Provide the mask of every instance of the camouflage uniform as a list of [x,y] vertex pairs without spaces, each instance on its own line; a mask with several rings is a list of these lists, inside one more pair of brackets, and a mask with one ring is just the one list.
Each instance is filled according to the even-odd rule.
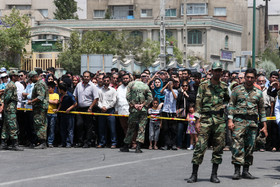
[[34,126],[35,131],[37,135],[38,139],[42,140],[46,140],[47,119],[48,102],[49,100],[48,88],[44,81],[42,80],[38,80],[34,86],[32,93],[32,100],[38,97],[39,101],[33,104]]
[[130,107],[129,110],[130,114],[128,120],[128,128],[126,136],[123,143],[130,144],[131,142],[134,134],[137,129],[138,129],[138,133],[136,141],[142,143],[144,143],[145,133],[145,128],[147,121],[147,111],[148,107],[152,101],[152,94],[148,86],[144,83],[140,81],[134,81],[130,83],[129,83],[127,87],[127,93],[126,97],[128,102],[130,105],[139,104],[145,103],[144,106],[141,111],[136,110],[134,107]]
[[17,140],[18,138],[17,132],[18,132],[17,120],[16,116],[17,106],[18,97],[17,99],[17,88],[14,82],[12,81],[10,81],[6,87],[4,93],[3,97],[4,103],[4,122],[1,137],[3,139],[8,139]]
[[213,140],[213,145],[212,164],[221,164],[224,145],[225,143],[225,119],[223,115],[224,109],[229,100],[228,89],[226,83],[220,81],[219,85],[213,85],[210,80],[208,80],[201,83],[198,89],[198,92],[196,100],[196,110],[195,117],[200,119],[200,131],[198,135],[198,141],[196,144],[193,156],[192,163],[196,165],[200,165],[202,163],[204,155],[208,145],[208,140],[211,133]]
[[[264,103],[262,91],[255,87],[251,90],[247,90],[244,85],[240,85],[233,89],[230,101],[229,108],[229,119],[233,119],[233,122],[235,126],[233,130],[232,137],[233,142],[232,147],[232,164],[245,165],[252,165],[253,161],[253,151],[255,143],[258,126],[257,121],[258,115],[261,122],[266,122],[266,116],[264,107]],[[249,119],[250,115],[252,119]],[[253,118],[255,115],[255,121]]]

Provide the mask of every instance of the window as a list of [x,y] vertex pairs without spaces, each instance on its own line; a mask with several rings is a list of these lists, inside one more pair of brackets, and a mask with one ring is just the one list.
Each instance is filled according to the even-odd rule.
[[94,10],[94,18],[105,18],[105,10]]
[[192,30],[188,32],[188,44],[202,44],[202,32],[198,30]]
[[228,46],[229,37],[227,35],[225,38],[225,49],[226,49],[230,48]]
[[220,7],[218,8],[214,8],[214,16],[226,16],[226,8]]
[[30,10],[31,9],[31,5],[8,5],[8,8],[11,9],[16,8],[14,9],[23,10]]
[[39,9],[39,11],[43,16],[45,18],[49,17],[48,16],[48,9]]
[[274,32],[278,32],[278,25],[269,25],[269,31]]
[[165,12],[165,16],[168,17],[176,17],[176,9],[166,9]]
[[115,19],[133,19],[134,17],[134,13],[133,9],[134,10],[133,6],[129,5],[131,6],[113,6],[112,9],[112,16],[113,14],[112,18]]
[[[208,8],[206,3],[190,3],[192,4],[187,4],[187,15],[206,15],[208,12]],[[184,8],[184,4],[182,4],[181,7],[181,12],[182,16],[184,14],[183,12]]]
[[141,17],[152,17],[152,9],[142,9],[141,12]]

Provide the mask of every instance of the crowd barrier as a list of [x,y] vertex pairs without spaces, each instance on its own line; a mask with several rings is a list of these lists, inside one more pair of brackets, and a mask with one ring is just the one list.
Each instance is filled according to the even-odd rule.
[[[101,113],[86,112],[72,111],[68,113],[73,114],[77,114],[86,115],[103,116],[109,116],[124,117],[128,117],[128,115],[111,114]],[[165,120],[183,121],[188,121],[190,120],[179,118],[174,118],[162,117],[158,117],[148,116],[148,118],[153,118]],[[17,108],[17,110],[24,111],[32,111],[32,109],[21,108]],[[271,121],[276,120],[276,117],[274,116],[270,117],[266,117],[267,119],[267,120]],[[64,111],[58,111],[58,113],[67,113]]]

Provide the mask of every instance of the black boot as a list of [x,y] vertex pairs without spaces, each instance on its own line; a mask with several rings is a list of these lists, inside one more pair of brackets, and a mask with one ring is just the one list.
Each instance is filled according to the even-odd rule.
[[233,180],[237,180],[241,179],[240,170],[240,165],[236,164],[234,164],[235,169],[234,174],[232,178]]
[[18,151],[23,151],[24,149],[19,147],[18,143],[16,139],[12,139],[14,140],[11,140],[12,144],[12,146],[11,150]]
[[199,165],[193,164],[193,169],[191,177],[186,181],[189,183],[193,183],[197,182],[197,176]]
[[124,143],[123,147],[120,148],[120,151],[123,152],[129,152],[129,149],[128,144]]
[[135,153],[142,153],[141,147],[141,143],[139,142],[137,142],[137,144],[136,148]]
[[7,140],[6,139],[2,139],[1,141],[0,150],[8,150]]
[[249,171],[249,165],[244,165],[243,167],[242,178],[249,179],[255,179],[255,177],[250,174]]
[[217,164],[213,164],[212,168],[211,179],[210,177],[210,182],[216,183],[220,183],[220,181],[217,176],[217,172],[218,168],[219,165]]
[[40,140],[39,141],[39,145],[38,145],[35,147],[33,148],[38,149],[46,149],[47,148],[46,143],[46,141],[42,139]]

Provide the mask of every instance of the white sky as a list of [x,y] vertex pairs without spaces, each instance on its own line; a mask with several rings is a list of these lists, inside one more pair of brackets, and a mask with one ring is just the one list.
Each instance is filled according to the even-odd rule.
[[[268,6],[269,10],[269,14],[280,14],[280,0],[271,0],[267,3],[269,3]],[[265,5],[265,1],[263,0],[256,0],[256,2],[257,6],[261,4],[264,5]],[[253,6],[253,0],[248,0],[248,4],[249,6]]]

